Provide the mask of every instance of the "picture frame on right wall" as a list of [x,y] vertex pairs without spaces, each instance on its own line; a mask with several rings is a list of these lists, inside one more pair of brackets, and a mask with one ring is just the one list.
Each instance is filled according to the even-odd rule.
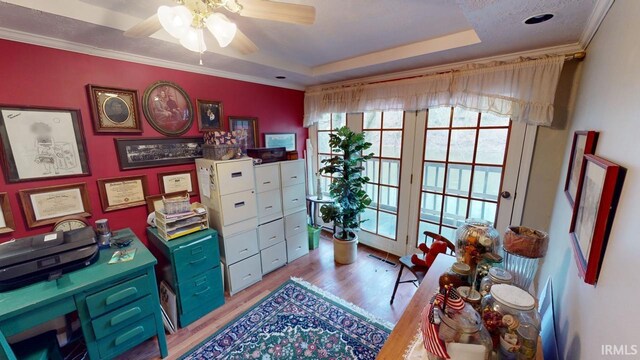
[[576,195],[579,188],[582,175],[581,171],[583,162],[583,156],[586,154],[594,154],[599,133],[595,131],[576,131],[574,134],[565,183],[564,191],[569,203],[573,206],[575,201]]
[[265,147],[269,148],[276,147],[285,147],[287,151],[297,151],[297,140],[296,133],[264,133],[264,141]]
[[614,163],[594,155],[586,154],[582,166],[580,186],[576,197],[570,229],[571,241],[580,276],[589,284],[596,284],[609,234],[612,225],[624,178],[625,169]]

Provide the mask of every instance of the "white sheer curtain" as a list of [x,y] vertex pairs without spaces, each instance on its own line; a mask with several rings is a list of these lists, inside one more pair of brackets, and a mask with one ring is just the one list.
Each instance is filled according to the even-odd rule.
[[441,106],[459,106],[481,112],[491,112],[499,115],[508,116],[514,121],[521,121],[536,125],[551,125],[553,118],[553,102],[559,78],[565,60],[564,56],[551,56],[540,59],[521,59],[510,62],[496,62],[488,64],[473,64],[447,73],[421,76],[415,78],[385,82],[310,90],[305,93],[305,127],[313,125],[325,113],[401,110],[409,111]]

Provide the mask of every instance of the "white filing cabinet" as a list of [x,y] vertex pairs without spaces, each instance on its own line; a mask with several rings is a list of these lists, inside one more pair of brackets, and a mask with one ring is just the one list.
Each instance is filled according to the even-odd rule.
[[290,262],[309,253],[307,226],[306,198],[305,179],[305,166],[304,159],[287,161],[280,163],[280,169],[282,189],[282,205],[284,216],[284,222],[287,256],[287,261]]
[[225,285],[231,295],[261,280],[262,276],[257,228],[258,222],[258,199],[256,195],[256,188],[253,163],[253,159],[245,157],[240,159],[223,161],[217,161],[205,159],[196,159],[196,168],[198,175],[201,202],[208,207],[210,226],[218,230],[221,257],[225,268],[224,273],[226,278]]
[[280,267],[287,263],[287,249],[285,241],[285,233],[282,203],[281,186],[280,165],[278,162],[254,166],[258,205],[258,239],[262,270],[263,275]]

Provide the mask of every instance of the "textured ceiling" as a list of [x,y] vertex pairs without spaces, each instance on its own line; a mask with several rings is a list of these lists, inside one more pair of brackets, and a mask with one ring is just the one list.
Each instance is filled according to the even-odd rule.
[[[227,49],[212,49],[203,55],[203,69],[257,81],[299,88],[312,85],[468,60],[541,48],[578,43],[587,26],[599,0],[321,0],[286,0],[293,3],[316,6],[316,23],[308,26],[288,24],[229,15],[239,27],[260,49],[258,53],[244,56]],[[0,37],[10,38],[19,33],[21,41],[44,43],[43,37],[61,44],[79,44],[85,46],[75,49],[91,53],[106,50],[118,55],[128,54],[190,66],[197,66],[199,55],[183,48],[162,30],[148,38],[134,39],[123,36],[123,31],[154,13],[158,6],[174,4],[169,0],[132,1],[128,0],[5,0],[0,2]],[[423,53],[417,43],[467,31],[472,29],[480,41],[457,44]],[[547,12],[555,14],[551,21],[536,25],[523,25],[524,18]],[[412,51],[399,52],[392,60],[379,60],[378,52],[405,45]],[[362,59],[362,65],[351,65],[345,68],[332,65],[349,58]],[[273,78],[282,74],[288,78],[278,84]],[[322,72],[314,71],[320,66],[324,67]],[[28,35],[35,35],[31,41]]]

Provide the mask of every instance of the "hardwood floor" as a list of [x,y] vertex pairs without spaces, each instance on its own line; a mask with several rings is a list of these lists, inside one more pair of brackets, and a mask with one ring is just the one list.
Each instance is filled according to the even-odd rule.
[[[360,245],[357,262],[350,265],[337,265],[333,259],[333,248],[329,233],[323,233],[318,249],[284,267],[264,276],[262,281],[238,293],[232,297],[226,296],[226,304],[196,322],[172,335],[167,335],[169,350],[169,359],[175,359],[195,346],[256,303],[291,277],[299,277],[360,307],[380,318],[395,324],[401,316],[416,289],[411,284],[400,284],[393,306],[389,302],[399,268],[369,256],[369,253],[385,258],[386,253]],[[119,359],[158,359],[159,355],[156,340],[152,339],[122,355]],[[389,254],[388,260],[397,263],[398,257]],[[405,273],[407,279],[413,275]]]

